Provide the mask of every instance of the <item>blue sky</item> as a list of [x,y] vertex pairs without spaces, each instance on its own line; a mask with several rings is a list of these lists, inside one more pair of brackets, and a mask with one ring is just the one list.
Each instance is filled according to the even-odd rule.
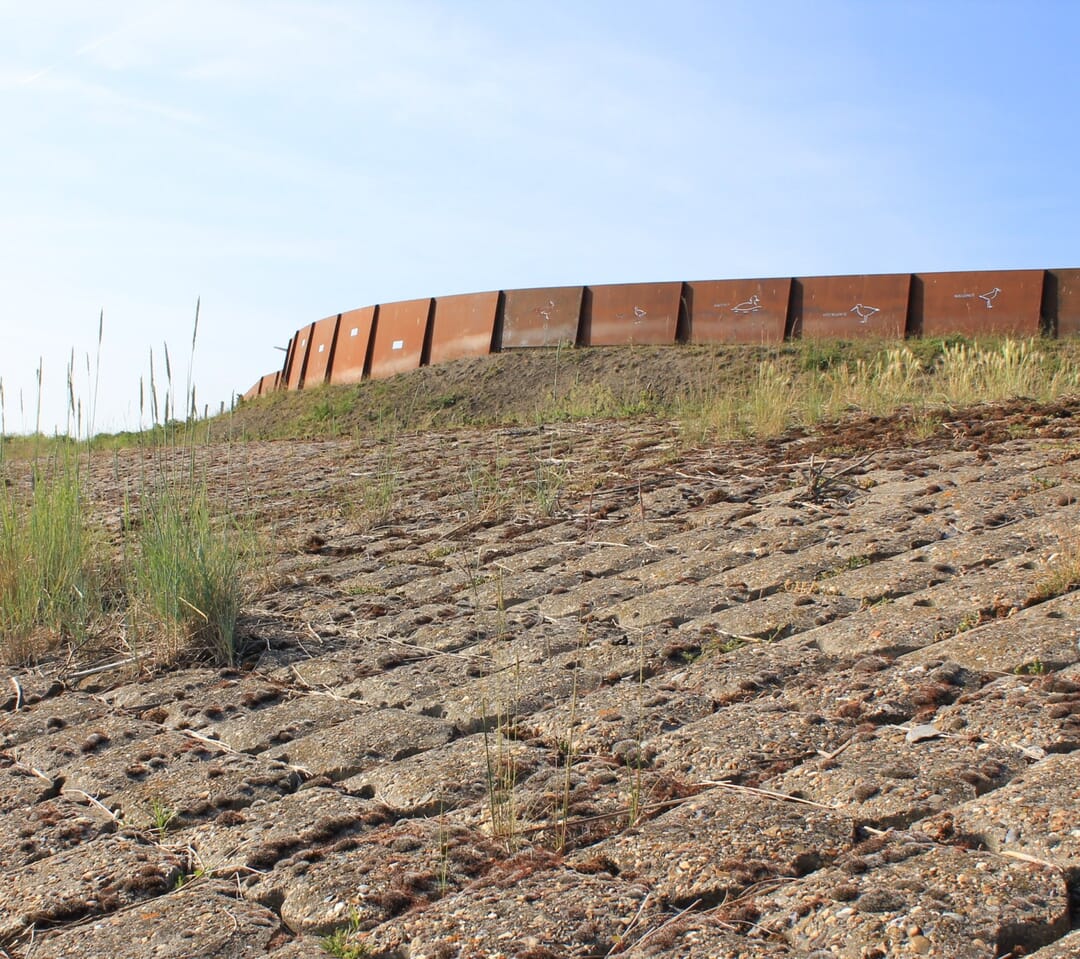
[[0,366],[7,432],[34,428],[38,359],[44,369],[43,427],[65,426],[67,360],[75,350],[77,392],[89,404],[86,354],[95,350],[99,311],[105,312],[96,430],[139,427],[139,383],[167,342],[179,391],[186,378],[196,297],[203,301],[193,374],[198,405],[213,408],[281,364],[281,346],[299,326],[340,310],[398,299],[521,286],[761,276],[1080,266],[1080,191],[1077,186],[1080,3],[826,0],[520,2],[315,0],[0,1]]

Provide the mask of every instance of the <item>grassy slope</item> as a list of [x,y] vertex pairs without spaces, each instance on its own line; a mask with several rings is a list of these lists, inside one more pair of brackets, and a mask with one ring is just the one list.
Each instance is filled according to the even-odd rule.
[[[685,421],[706,418],[724,398],[751,400],[761,389],[762,369],[768,370],[772,390],[791,399],[806,385],[882,359],[901,345],[877,342],[848,343],[807,341],[769,348],[707,346],[598,348],[516,351],[431,367],[395,377],[346,386],[322,386],[298,392],[278,393],[240,404],[235,412],[210,424],[218,438],[255,439],[376,435],[460,425],[525,424],[570,419],[658,414],[679,417]],[[1080,369],[1080,340],[1036,342],[1042,374],[1061,368],[1071,374]],[[955,342],[928,340],[903,343],[927,372],[918,388],[932,402],[934,365]],[[1000,351],[1002,341],[987,341],[986,348]],[[767,390],[757,401],[775,406]],[[911,398],[896,397],[900,406]]]

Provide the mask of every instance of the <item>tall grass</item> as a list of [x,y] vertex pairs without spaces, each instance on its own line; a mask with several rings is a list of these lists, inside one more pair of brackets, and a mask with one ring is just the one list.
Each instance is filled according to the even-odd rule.
[[[75,440],[60,435],[47,442],[40,434],[41,370],[39,365],[38,427],[29,461],[4,460],[5,448],[0,444],[0,636],[0,656],[10,661],[25,661],[41,654],[47,646],[80,640],[121,616],[127,650],[136,661],[173,659],[182,653],[232,666],[239,658],[236,624],[253,577],[256,541],[225,511],[214,508],[196,444],[196,404],[190,362],[183,400],[176,400],[170,357],[166,346],[164,397],[160,405],[152,352],[148,395],[140,381],[140,428],[149,400],[152,425],[135,436],[136,444],[151,452],[149,468],[140,474],[126,497],[121,544],[114,549],[95,529],[86,504],[85,475],[90,465],[98,376],[86,357],[92,398],[85,411],[74,386],[74,356],[68,368],[69,434],[74,430]],[[200,313],[197,303],[190,353],[194,357]],[[99,363],[104,317],[100,317],[95,368]],[[26,479],[18,483],[11,477],[28,465]],[[0,384],[0,424],[4,423],[2,388]],[[103,584],[115,588],[107,602]],[[44,465],[40,449],[49,450]],[[184,420],[174,418],[179,406]]]
[[31,490],[17,491],[5,485],[0,491],[0,643],[9,658],[25,661],[55,638],[84,639],[98,593],[99,545],[85,519],[77,465],[62,459],[43,472],[31,473]]
[[215,518],[210,506],[205,484],[163,480],[142,492],[136,530],[125,573],[131,642],[138,651],[146,641],[155,645],[169,657],[190,648],[207,651],[217,663],[232,666],[237,660],[236,624],[247,593],[254,540],[229,517]]
[[1076,389],[1080,381],[1080,373],[1075,366],[1059,364],[1056,359],[1037,347],[1034,342],[1005,340],[995,348],[982,348],[977,344],[960,343],[946,347],[939,358],[933,379],[937,394],[943,402],[953,405],[965,405],[978,402],[997,401],[1015,397],[1025,397],[1046,402]]
[[945,342],[938,344],[913,344],[887,348],[874,355],[843,359],[843,351],[829,351],[820,344],[806,345],[801,362],[782,364],[780,355],[763,359],[753,379],[720,382],[683,399],[677,413],[683,433],[690,441],[777,436],[793,425],[808,427],[853,412],[886,414],[907,408],[921,415],[935,409],[1022,398],[1046,402],[1080,390],[1080,365],[1039,346],[1036,341],[1004,340],[992,343]]

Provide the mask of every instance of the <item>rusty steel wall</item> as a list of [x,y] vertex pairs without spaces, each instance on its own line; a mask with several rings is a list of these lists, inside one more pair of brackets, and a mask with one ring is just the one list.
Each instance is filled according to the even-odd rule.
[[326,382],[333,358],[334,346],[340,315],[334,315],[318,321],[313,325],[308,352],[308,359],[303,378],[302,387],[312,387]]
[[436,364],[461,358],[487,355],[491,350],[500,294],[498,291],[435,298],[435,304],[428,363]]
[[427,336],[433,298],[420,299],[379,305],[375,328],[370,371],[371,378],[385,378],[401,372],[417,369],[421,364]]
[[686,340],[691,343],[729,343],[750,344],[783,342],[791,287],[791,278],[687,282],[684,292],[688,322]]
[[917,332],[923,336],[932,337],[956,334],[967,336],[1004,335],[1030,337],[1039,336],[1044,274],[1042,270],[934,273],[915,275],[915,287],[921,300],[921,324]]
[[288,342],[282,367],[280,371],[280,381],[279,385],[286,389],[295,352],[296,345],[299,333],[292,335]]
[[501,349],[555,347],[561,344],[573,344],[577,341],[584,287],[567,287],[521,289],[505,291],[501,341],[496,347]]
[[499,350],[573,343],[580,346],[691,343],[778,343],[785,339],[965,335],[1080,336],[1080,269],[1056,269],[701,281],[519,289],[414,300],[364,307],[302,327],[290,341],[281,371],[264,377],[243,395],[250,398],[278,388],[297,389],[323,382],[344,383],[389,376],[425,365]]
[[294,390],[302,388],[315,324],[313,323],[298,331],[291,346],[291,353],[285,388],[289,390]]
[[666,345],[675,343],[682,288],[681,282],[605,285],[586,288],[583,299],[582,314],[578,337],[578,345]]
[[364,376],[371,338],[377,307],[371,306],[345,312],[340,315],[338,330],[330,376],[330,383],[351,383],[360,381]]
[[1080,269],[1056,269],[1048,271],[1044,293],[1044,313],[1051,322],[1050,329],[1060,337],[1080,335]]
[[278,389],[280,378],[280,371],[274,371],[273,373],[265,374],[242,395],[243,400],[249,400],[254,398],[274,391]]
[[792,334],[806,338],[854,339],[868,337],[902,339],[905,335],[911,279],[909,274],[840,276],[803,278],[793,281],[791,313],[793,326]]

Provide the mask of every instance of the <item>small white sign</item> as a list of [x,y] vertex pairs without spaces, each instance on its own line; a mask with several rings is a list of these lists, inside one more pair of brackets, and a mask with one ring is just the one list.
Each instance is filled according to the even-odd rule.
[[399,350],[403,349],[404,345],[404,340],[395,340],[392,344],[392,350]]
[[350,336],[354,337],[358,336],[359,329],[357,328],[352,328],[350,334]]
[[325,344],[320,344],[318,350],[319,354],[323,352],[325,348]]
[[301,346],[305,346],[307,345],[307,341],[305,337],[301,342]]

